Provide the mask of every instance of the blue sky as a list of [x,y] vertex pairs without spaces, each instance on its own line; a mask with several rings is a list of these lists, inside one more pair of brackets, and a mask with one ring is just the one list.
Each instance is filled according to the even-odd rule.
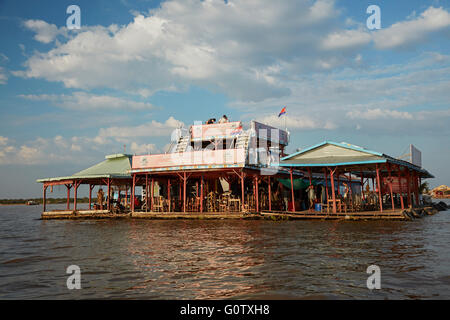
[[[247,121],[254,119],[275,125],[281,124],[277,116],[282,106],[287,105],[287,126],[291,133],[290,152],[326,140],[340,142],[345,141],[394,156],[403,155],[411,142],[423,152],[423,165],[436,176],[431,185],[450,184],[450,174],[447,167],[450,162],[450,1],[353,1],[349,0],[243,1],[160,1],[130,0],[114,1],[98,0],[94,1],[0,1],[0,117],[0,199],[40,196],[42,187],[34,181],[38,178],[70,174],[102,160],[105,154],[123,151],[123,144],[130,153],[162,152],[170,140],[170,134],[176,126],[227,114],[231,119]],[[81,30],[66,29],[66,7],[75,3],[81,8]],[[368,30],[366,8],[374,3],[381,8],[381,30]]]

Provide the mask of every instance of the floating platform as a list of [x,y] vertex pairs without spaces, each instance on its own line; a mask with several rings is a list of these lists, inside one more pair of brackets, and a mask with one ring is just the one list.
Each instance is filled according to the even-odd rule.
[[404,210],[398,209],[400,210],[383,210],[382,212],[378,211],[371,211],[339,213],[334,214],[332,213],[320,212],[312,210],[308,210],[296,212],[272,211],[262,211],[261,214],[262,216],[266,217],[295,220],[317,219],[324,220],[409,220],[409,218],[403,214]]
[[290,220],[410,220],[434,214],[439,211],[431,207],[422,207],[413,209],[403,210],[399,209],[395,210],[372,211],[354,212],[329,213],[310,210],[293,212],[279,211],[243,212],[205,212],[201,213],[197,212],[139,212],[117,213],[111,212],[107,210],[81,210],[77,211],[65,210],[58,210],[43,212],[41,218],[46,220],[51,219],[119,219],[123,218],[138,219],[192,219],[196,220],[211,219],[247,219]]
[[120,214],[113,213],[107,210],[79,210],[75,211],[71,210],[55,210],[53,211],[47,211],[42,213],[41,218],[45,220],[52,219],[103,219],[107,218],[109,219],[126,218],[130,218],[130,213],[126,213]]

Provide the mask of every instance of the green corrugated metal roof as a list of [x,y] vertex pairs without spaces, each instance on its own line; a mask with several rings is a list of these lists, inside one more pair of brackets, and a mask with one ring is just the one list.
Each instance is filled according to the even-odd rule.
[[36,182],[45,182],[67,180],[77,179],[102,178],[131,178],[129,171],[131,168],[131,155],[123,154],[113,154],[105,157],[105,160],[97,164],[86,169],[80,171],[76,173],[71,176],[40,179]]
[[402,160],[396,159],[388,155],[372,151],[346,143],[338,143],[326,141],[306,149],[282,158],[279,164],[275,164],[274,166],[288,167],[311,167],[334,166],[343,166],[365,164],[385,163],[389,162],[401,165],[422,173],[422,177],[427,178],[431,178],[435,177],[426,170],[406,161]]

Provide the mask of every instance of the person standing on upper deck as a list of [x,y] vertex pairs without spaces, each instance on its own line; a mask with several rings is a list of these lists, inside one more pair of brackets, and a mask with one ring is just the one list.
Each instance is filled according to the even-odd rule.
[[225,123],[229,122],[229,121],[226,115],[223,115],[221,119],[220,119],[218,123],[221,124],[221,123]]

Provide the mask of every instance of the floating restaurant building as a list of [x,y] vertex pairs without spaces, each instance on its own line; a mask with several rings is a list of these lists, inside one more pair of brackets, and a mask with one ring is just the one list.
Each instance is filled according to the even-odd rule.
[[[421,179],[433,177],[427,171],[414,164],[349,144],[325,142],[290,155],[284,154],[289,141],[289,132],[252,120],[248,126],[238,121],[215,124],[194,124],[187,130],[179,129],[173,136],[173,143],[165,154],[132,155],[120,154],[107,156],[105,161],[70,176],[37,180],[43,185],[44,212],[42,218],[114,217],[125,216],[140,218],[238,218],[256,217],[327,218],[337,219],[351,216],[358,218],[404,218],[402,211],[408,206],[419,205],[419,186]],[[55,185],[64,185],[67,189],[67,210],[46,211],[46,190]],[[82,184],[89,185],[89,210],[77,210],[77,189]],[[106,203],[96,203],[92,209],[92,191],[95,186],[106,186]],[[70,191],[73,187],[74,191],[73,211],[70,207]]]

